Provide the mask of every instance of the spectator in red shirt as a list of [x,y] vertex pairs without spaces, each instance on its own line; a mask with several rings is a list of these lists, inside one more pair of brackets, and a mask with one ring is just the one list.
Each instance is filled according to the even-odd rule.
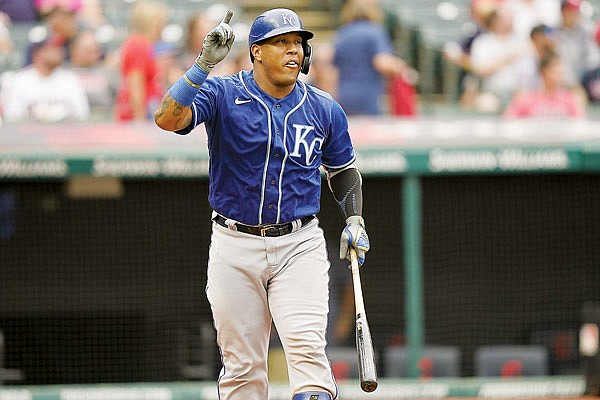
[[160,71],[154,51],[155,46],[160,40],[162,31],[169,18],[170,10],[165,4],[159,1],[139,1],[133,6],[130,16],[130,33],[121,47],[121,79],[120,86],[116,101],[116,118],[121,121],[145,120],[151,117],[155,108],[159,104],[165,89],[162,85]]
[[553,52],[547,52],[540,62],[540,72],[542,79],[542,85],[540,89],[536,90],[528,91],[516,94],[508,105],[504,113],[504,118],[581,118],[585,116],[585,108],[580,99],[574,91],[563,86],[564,78],[563,65],[559,56]]

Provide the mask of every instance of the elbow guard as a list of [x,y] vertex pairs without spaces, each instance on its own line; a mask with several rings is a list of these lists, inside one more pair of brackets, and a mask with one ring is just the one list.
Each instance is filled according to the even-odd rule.
[[344,169],[337,171],[328,171],[327,175],[329,187],[344,216],[345,219],[353,215],[362,215],[363,198],[362,197],[362,178],[360,172],[353,163],[352,165]]

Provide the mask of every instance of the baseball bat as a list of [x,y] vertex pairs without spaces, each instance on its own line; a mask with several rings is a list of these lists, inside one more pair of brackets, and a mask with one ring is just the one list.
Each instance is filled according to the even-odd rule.
[[372,392],[378,387],[375,359],[375,355],[370,331],[366,316],[362,291],[362,285],[360,280],[359,267],[356,250],[350,249],[352,278],[353,280],[356,315],[356,346],[358,358],[359,377],[361,389],[365,392]]

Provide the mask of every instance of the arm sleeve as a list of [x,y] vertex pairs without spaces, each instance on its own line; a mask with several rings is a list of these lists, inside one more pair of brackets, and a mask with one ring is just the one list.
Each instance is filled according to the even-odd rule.
[[326,169],[329,187],[335,200],[339,206],[345,219],[351,216],[356,215],[362,216],[363,197],[362,196],[362,178],[359,171],[354,164],[340,170],[330,170]]

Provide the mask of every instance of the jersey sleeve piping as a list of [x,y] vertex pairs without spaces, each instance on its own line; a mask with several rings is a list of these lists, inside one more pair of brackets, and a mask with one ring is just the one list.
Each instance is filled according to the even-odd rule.
[[330,170],[335,170],[344,168],[348,166],[356,161],[356,156],[353,156],[351,160],[346,163],[339,165],[330,165],[322,163],[322,166]]
[[197,124],[197,120],[196,116],[197,114],[196,105],[192,102],[191,109],[192,115],[192,119],[190,125],[187,127],[180,130],[174,131],[177,134],[181,135],[185,135],[189,134],[192,130],[196,128]]

